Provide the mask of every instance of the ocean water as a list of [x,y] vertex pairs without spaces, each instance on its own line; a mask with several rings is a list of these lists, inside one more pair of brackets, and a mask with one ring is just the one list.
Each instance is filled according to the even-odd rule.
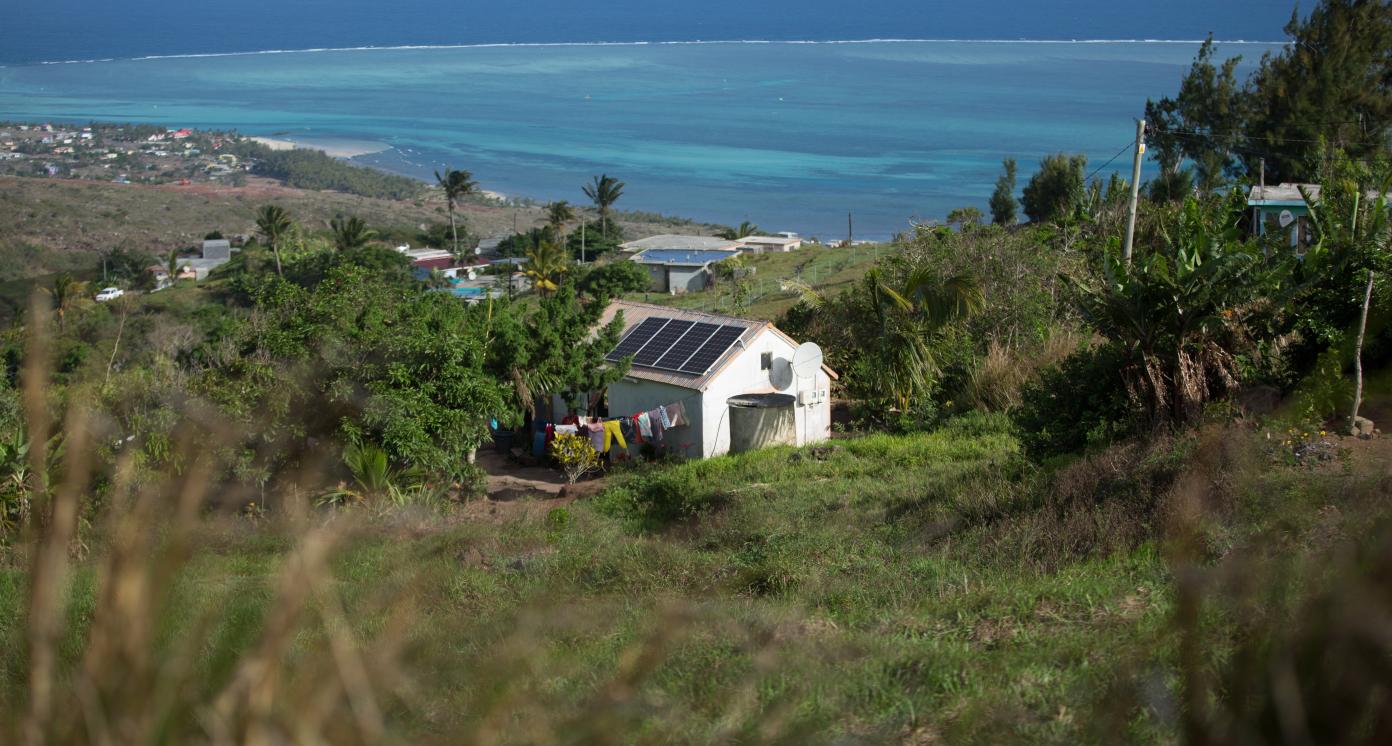
[[606,0],[596,3],[567,0],[253,0],[173,2],[166,0],[0,0],[0,64],[196,53],[374,46],[478,44],[487,43],[729,40],[733,39],[818,40],[890,38],[978,39],[1201,39],[1211,33],[1218,39],[1277,40],[1297,0],[975,0],[861,0],[851,3],[822,0]]
[[[1174,92],[1197,47],[1191,43],[876,42],[872,43],[737,43],[523,46],[353,50],[125,60],[71,64],[18,65],[0,68],[0,118],[81,122],[107,120],[238,130],[247,134],[379,144],[390,149],[358,159],[383,168],[424,178],[445,165],[472,170],[484,187],[510,194],[583,202],[581,187],[593,174],[608,173],[628,184],[619,206],[732,224],[750,219],[767,231],[791,230],[815,236],[844,236],[852,212],[858,238],[883,238],[905,229],[911,220],[937,218],[964,204],[985,207],[1004,156],[1020,161],[1021,185],[1046,153],[1085,152],[1097,167],[1127,148],[1146,99]],[[1272,45],[1242,44],[1219,49],[1254,62]],[[1124,153],[1100,173],[1130,169]]]

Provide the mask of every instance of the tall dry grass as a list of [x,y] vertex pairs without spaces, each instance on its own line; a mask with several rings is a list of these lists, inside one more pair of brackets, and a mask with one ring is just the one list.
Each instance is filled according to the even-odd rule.
[[1003,412],[1017,407],[1021,402],[1021,393],[1024,386],[1036,376],[1039,371],[1058,363],[1090,342],[1090,338],[1077,330],[1064,327],[1055,327],[1041,345],[1031,348],[1018,346],[995,339],[990,341],[986,352],[973,370],[967,382],[966,400],[975,407],[986,411]]

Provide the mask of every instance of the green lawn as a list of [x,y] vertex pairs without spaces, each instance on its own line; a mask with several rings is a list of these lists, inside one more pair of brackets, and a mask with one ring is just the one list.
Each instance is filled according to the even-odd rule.
[[[751,290],[747,309],[742,315],[753,318],[774,320],[799,300],[799,293],[785,284],[790,281],[800,281],[825,294],[832,294],[848,287],[862,276],[880,258],[894,251],[894,247],[887,244],[849,248],[834,248],[818,245],[806,245],[798,251],[747,256],[748,266],[756,271],[749,280]],[[729,282],[723,282],[710,290],[676,296],[654,293],[634,294],[630,299],[681,308],[729,314],[738,312]]]
[[[1172,739],[1174,726],[1116,691],[1132,692],[1137,670],[1172,671],[1175,637],[1168,629],[1173,602],[1169,567],[1153,540],[1115,541],[1128,530],[1106,524],[1144,519],[1098,505],[1078,510],[1095,526],[1079,530],[1042,502],[1038,475],[1009,435],[959,428],[934,434],[866,437],[820,452],[788,448],[620,473],[598,498],[537,514],[460,522],[429,516],[372,519],[346,539],[331,568],[351,629],[372,649],[401,619],[393,609],[407,608],[401,664],[411,688],[387,710],[389,728],[404,742],[481,738],[503,721],[505,742],[537,742],[550,733],[629,733],[649,742],[890,740],[963,742]],[[203,529],[161,621],[165,662],[196,649],[187,697],[210,702],[254,645],[278,592],[275,577],[293,543],[281,530],[228,519]],[[1291,471],[1240,484],[1261,517],[1238,533],[1275,521],[1283,532],[1312,530],[1308,507],[1330,497]],[[17,703],[23,680],[22,572],[9,568],[0,574],[3,701]],[[320,667],[329,627],[309,623],[285,650],[286,696],[293,699]],[[97,601],[95,566],[80,568],[64,651],[72,664]]]

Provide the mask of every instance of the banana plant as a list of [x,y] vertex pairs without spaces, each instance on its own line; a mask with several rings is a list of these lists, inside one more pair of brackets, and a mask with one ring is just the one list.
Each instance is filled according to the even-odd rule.
[[1161,226],[1159,247],[1140,252],[1129,269],[1115,250],[1104,253],[1100,284],[1074,283],[1080,310],[1095,331],[1129,354],[1131,362],[1121,373],[1131,398],[1141,403],[1156,424],[1192,422],[1217,390],[1237,387],[1236,356],[1246,343],[1248,317],[1264,310],[1260,302],[1266,292],[1279,287],[1290,263],[1281,258],[1266,261],[1259,250],[1244,239],[1238,225],[1241,206],[1234,200],[1206,204],[1190,197],[1171,220]]

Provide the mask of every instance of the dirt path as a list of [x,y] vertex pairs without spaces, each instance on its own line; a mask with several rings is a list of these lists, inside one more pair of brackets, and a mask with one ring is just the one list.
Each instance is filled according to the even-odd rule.
[[565,477],[555,470],[539,466],[529,467],[514,462],[492,449],[487,448],[479,450],[476,463],[487,473],[487,493],[490,500],[504,502],[530,497],[543,499],[556,498],[566,485]]
[[589,480],[576,485],[568,485],[563,475],[557,470],[539,466],[524,466],[487,447],[478,451],[477,464],[486,472],[486,499],[469,503],[465,510],[469,518],[482,521],[501,522],[522,518],[539,518],[545,516],[550,510],[567,505],[576,500],[592,496],[604,488],[604,479]]

